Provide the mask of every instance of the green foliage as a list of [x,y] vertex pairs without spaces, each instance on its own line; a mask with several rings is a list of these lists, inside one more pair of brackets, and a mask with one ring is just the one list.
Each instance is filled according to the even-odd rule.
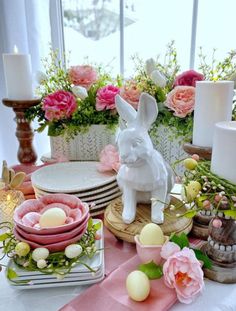
[[[25,115],[28,120],[32,120],[37,119],[39,125],[38,132],[42,132],[48,125],[48,136],[57,136],[65,133],[67,137],[72,137],[79,132],[85,132],[91,124],[102,124],[106,125],[110,128],[114,127],[118,122],[118,114],[112,110],[97,111],[95,106],[96,104],[96,96],[98,89],[108,84],[121,85],[121,80],[118,75],[116,80],[114,80],[106,73],[102,70],[101,66],[96,68],[99,77],[97,82],[93,84],[91,88],[88,91],[88,96],[83,100],[77,98],[77,110],[71,117],[49,122],[45,117],[45,114],[42,108],[42,103],[36,106],[30,108],[26,111]],[[38,96],[42,98],[42,99],[48,95],[56,91],[61,90],[72,92],[72,85],[69,80],[68,71],[65,64],[59,59],[58,52],[51,50],[48,58],[42,60],[45,70],[46,78],[41,80],[40,86],[38,87],[37,92]]]
[[152,261],[150,263],[144,264],[139,265],[138,270],[139,270],[145,273],[149,279],[153,280],[154,279],[158,279],[162,277],[163,275],[162,267],[156,264]]
[[216,50],[217,49],[213,49],[212,55],[210,60],[208,64],[207,60],[207,56],[203,53],[203,49],[204,48],[200,47],[199,56],[198,54],[200,61],[199,70],[201,71],[205,78],[205,80],[217,81],[218,80],[230,80],[233,74],[235,74],[236,70],[236,50],[232,50],[229,52],[227,57],[226,57],[221,61],[217,61],[215,56]]
[[182,249],[185,247],[189,247],[189,242],[186,234],[185,233],[181,233],[180,235],[173,234],[170,239],[170,241],[175,243],[176,244]]
[[[192,209],[188,211],[186,216],[191,216],[190,212],[193,212],[192,215],[196,214],[199,210],[204,209],[203,204],[204,201],[209,200],[213,208],[211,212],[216,212],[221,210],[221,200],[223,205],[222,212],[226,215],[236,218],[235,205],[234,207],[235,202],[234,200],[236,192],[236,185],[227,180],[226,180],[211,172],[210,165],[210,161],[199,161],[197,165],[194,170],[186,170],[184,173],[183,185],[185,188],[192,181],[198,181],[201,185],[201,194],[195,198],[191,206]],[[221,194],[222,199],[218,202],[215,201],[215,195],[222,193],[223,190],[223,195]],[[227,205],[223,204],[223,200],[227,202]],[[224,209],[228,207],[227,211]],[[185,216],[185,214],[182,215]]]
[[211,269],[212,265],[212,263],[208,256],[204,254],[201,250],[195,249],[193,249],[194,252],[196,257],[199,261],[203,262],[203,267],[208,268],[206,269]]

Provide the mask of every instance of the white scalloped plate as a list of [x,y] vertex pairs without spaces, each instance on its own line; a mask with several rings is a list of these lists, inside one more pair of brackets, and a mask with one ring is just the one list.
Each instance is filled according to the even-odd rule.
[[[74,195],[80,198],[86,198],[92,196],[98,197],[102,197],[108,193],[112,193],[118,190],[119,190],[119,188],[117,182],[115,181],[103,187],[98,188],[94,188],[94,189],[90,191],[78,192],[69,193],[69,194]],[[35,186],[33,187],[35,192],[36,193],[42,195],[54,194],[52,192],[41,190]]]
[[53,193],[57,192],[72,193],[89,190],[106,185],[115,181],[116,179],[116,173],[102,173],[98,172],[97,168],[98,162],[67,162],[65,163],[59,163],[53,164],[43,167],[32,173],[31,179],[33,186],[45,191],[53,192]]

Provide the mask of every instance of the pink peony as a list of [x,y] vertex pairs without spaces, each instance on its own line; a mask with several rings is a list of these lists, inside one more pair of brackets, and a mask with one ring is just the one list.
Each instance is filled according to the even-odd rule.
[[101,152],[100,155],[100,162],[97,168],[99,172],[105,172],[115,170],[117,173],[120,167],[120,160],[119,155],[116,148],[112,145],[110,144],[106,146],[105,147]]
[[72,66],[69,70],[68,74],[69,76],[69,80],[76,86],[81,86],[87,89],[88,90],[91,86],[91,85],[97,81],[97,73],[95,69],[91,66],[87,65],[83,65],[81,66]]
[[168,108],[174,111],[174,115],[181,118],[184,118],[194,110],[195,98],[195,88],[190,86],[176,86],[169,94],[168,92],[167,98],[165,104]]
[[96,96],[96,110],[99,111],[106,110],[115,109],[115,97],[118,93],[119,95],[120,89],[117,87],[112,85],[108,85],[99,89]]
[[196,85],[196,81],[200,81],[204,80],[204,76],[200,73],[197,72],[193,70],[188,70],[177,76],[174,82],[174,87],[177,86],[181,86],[179,85],[186,86],[191,86],[195,87]]
[[141,95],[141,91],[138,88],[135,82],[136,81],[129,81],[128,83],[121,88],[120,93],[121,97],[127,101],[130,104],[137,110],[140,96]]
[[180,251],[180,247],[176,244],[172,242],[168,242],[166,243],[162,246],[161,253],[160,253],[162,258],[167,259],[171,256],[175,254],[175,253]]
[[45,115],[46,119],[50,121],[57,120],[70,117],[77,108],[77,106],[75,98],[72,93],[66,91],[60,90],[50,94],[43,99],[43,103],[42,108],[45,111]]
[[198,294],[201,293],[204,287],[203,273],[200,262],[197,259],[194,253],[191,249],[185,247],[181,251],[177,252],[168,258],[166,262],[164,263],[163,268],[164,280],[166,285],[171,288],[175,288],[179,301],[187,304],[191,303]]

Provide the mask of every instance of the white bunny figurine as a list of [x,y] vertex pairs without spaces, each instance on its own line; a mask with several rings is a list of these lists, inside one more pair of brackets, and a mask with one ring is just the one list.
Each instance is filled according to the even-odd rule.
[[151,197],[158,200],[152,200],[151,205],[151,216],[152,222],[159,224],[164,223],[164,216],[163,212],[165,204],[169,204],[170,199],[169,194],[174,184],[173,174],[170,166],[166,164],[160,153],[154,149],[153,145],[148,133],[149,128],[156,119],[158,112],[157,104],[154,98],[146,93],[142,93],[140,98],[138,112],[134,108],[118,95],[116,97],[116,107],[120,116],[126,123],[127,127],[120,132],[118,138],[118,144],[121,161],[121,166],[118,173],[117,178],[118,183],[123,192],[123,211],[122,216],[124,223],[128,224],[134,221],[136,214],[136,208],[137,202],[141,202],[145,203],[150,202]]

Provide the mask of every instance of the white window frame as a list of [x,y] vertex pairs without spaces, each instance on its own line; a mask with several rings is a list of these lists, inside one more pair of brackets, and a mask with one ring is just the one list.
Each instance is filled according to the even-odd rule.
[[[50,0],[50,10],[51,30],[52,44],[52,48],[58,50],[60,58],[64,61],[65,51],[64,31],[63,22],[63,13],[62,0]],[[189,61],[189,68],[194,69],[196,46],[197,23],[198,13],[198,0],[193,0],[192,19],[191,41]],[[124,58],[125,52],[124,38],[125,34],[124,19],[124,8],[125,0],[119,0],[120,4],[120,47],[119,51],[120,69],[120,74],[123,75],[125,66]]]

